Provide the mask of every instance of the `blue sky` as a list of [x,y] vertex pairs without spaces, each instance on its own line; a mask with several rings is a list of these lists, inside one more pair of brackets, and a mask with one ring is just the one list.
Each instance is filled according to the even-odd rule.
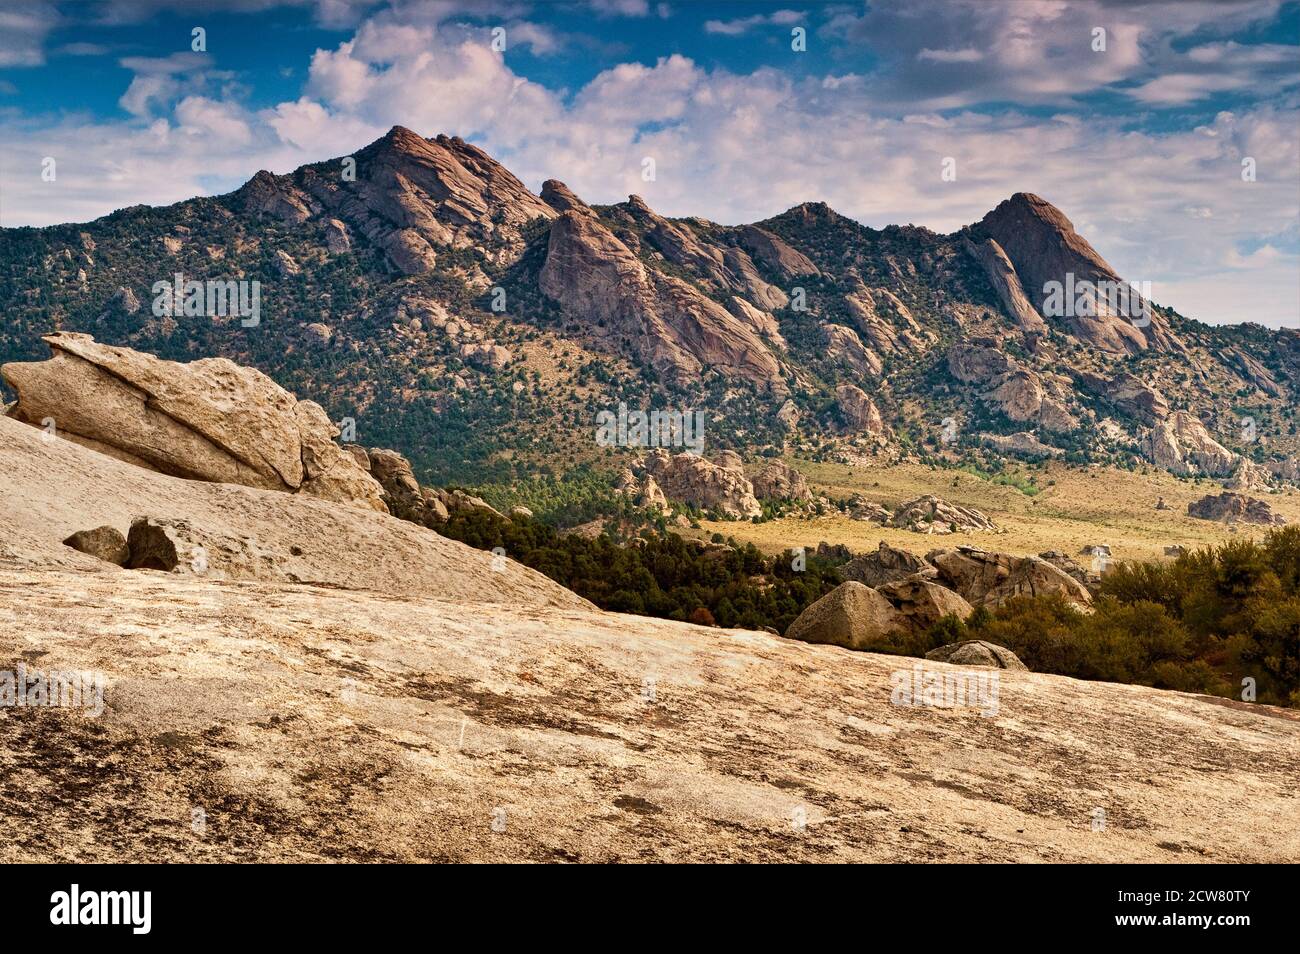
[[[398,122],[426,135],[460,134],[486,148],[536,190],[544,178],[561,178],[589,201],[608,202],[639,192],[660,212],[733,222],[757,220],[814,198],[872,226],[908,221],[946,232],[976,219],[1013,191],[1033,191],[1056,203],[1127,279],[1152,281],[1154,299],[1205,320],[1300,326],[1300,4],[1278,0],[911,0],[907,3],[696,3],[614,0],[533,3],[447,0],[88,0],[0,0],[0,225],[83,221],[133,203],[163,204],[235,188],[262,167],[276,172],[354,151]],[[206,30],[206,52],[190,50],[194,26]],[[491,49],[493,26],[505,28],[505,52]],[[55,182],[40,178],[46,157],[58,161]],[[656,160],[655,182],[640,177],[647,156]],[[1242,182],[1241,161],[1254,162],[1256,181]],[[795,27],[806,32],[806,50],[791,49]],[[941,164],[954,159],[956,180],[941,178]]]

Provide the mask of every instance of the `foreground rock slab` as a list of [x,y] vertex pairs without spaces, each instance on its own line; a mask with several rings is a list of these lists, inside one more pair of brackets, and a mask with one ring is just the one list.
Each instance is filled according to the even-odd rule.
[[[1300,857],[1294,810],[1300,726],[1291,713],[1169,692],[1000,669],[997,713],[891,705],[891,675],[922,662],[739,632],[581,610],[479,604],[260,582],[223,583],[161,574],[13,570],[0,565],[0,655],[12,661],[38,651],[41,667],[102,671],[108,684],[103,715],[29,707],[0,718],[0,861],[641,861],[1296,862]],[[1098,806],[1106,811],[1106,831],[1090,830]],[[190,827],[196,807],[206,814],[203,835]]]

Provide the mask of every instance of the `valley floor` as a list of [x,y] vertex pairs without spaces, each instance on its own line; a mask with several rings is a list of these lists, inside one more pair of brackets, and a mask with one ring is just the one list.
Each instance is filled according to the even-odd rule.
[[[790,517],[755,524],[739,521],[702,521],[703,537],[718,533],[754,544],[769,554],[800,546],[812,548],[822,541],[846,545],[855,552],[874,550],[880,541],[919,554],[940,546],[971,545],[1023,556],[1058,549],[1076,557],[1086,545],[1109,544],[1114,560],[1142,560],[1162,558],[1164,546],[1180,545],[1191,548],[1233,539],[1264,536],[1268,528],[1241,524],[1234,532],[1224,524],[1188,517],[1188,503],[1223,491],[1218,481],[1180,479],[1163,472],[1139,473],[1100,467],[1077,468],[1053,462],[1045,471],[1024,471],[1035,475],[1039,492],[1031,497],[1017,488],[967,472],[907,464],[873,465],[824,464],[797,460],[790,462],[806,476],[814,491],[836,499],[858,494],[891,507],[928,493],[985,512],[1004,532],[977,532],[935,536],[850,519],[841,514],[817,518]],[[1292,524],[1300,522],[1300,492],[1293,490],[1278,494],[1256,494]],[[1162,496],[1170,509],[1156,510],[1156,503]]]

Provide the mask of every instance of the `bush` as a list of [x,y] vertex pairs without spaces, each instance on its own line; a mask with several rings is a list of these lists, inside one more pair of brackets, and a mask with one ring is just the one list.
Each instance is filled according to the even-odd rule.
[[976,637],[1011,648],[1031,670],[1240,698],[1244,680],[1253,680],[1259,702],[1300,707],[1300,528],[1289,527],[1271,531],[1262,543],[1242,539],[1185,554],[1172,563],[1122,563],[1101,581],[1092,613],[1081,613],[1058,595],[1014,598],[992,612],[980,608],[965,622],[943,619],[929,633],[944,642]]

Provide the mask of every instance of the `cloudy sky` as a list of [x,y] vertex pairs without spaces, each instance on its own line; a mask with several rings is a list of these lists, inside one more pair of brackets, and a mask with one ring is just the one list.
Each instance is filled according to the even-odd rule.
[[[819,200],[871,226],[908,222],[947,232],[972,222],[1014,191],[1036,192],[1056,204],[1127,279],[1152,282],[1153,298],[1195,318],[1300,327],[1300,5],[1280,0],[917,0],[866,3],[691,3],[678,0],[392,0],[0,0],[0,226],[82,222],[135,203],[160,204],[233,190],[260,168],[284,173],[305,162],[349,154],[399,123],[426,135],[458,134],[484,147],[537,191],[545,178],[560,178],[590,202],[614,202],[635,191],[665,215],[700,215],[729,224],[766,218],[802,201]],[[40,175],[47,156],[57,161],[54,182]],[[644,158],[655,159],[655,181],[641,178]],[[494,28],[504,28],[505,51],[493,49]],[[203,51],[193,49],[195,27],[205,30]],[[1255,181],[1242,181],[1247,158]]]

